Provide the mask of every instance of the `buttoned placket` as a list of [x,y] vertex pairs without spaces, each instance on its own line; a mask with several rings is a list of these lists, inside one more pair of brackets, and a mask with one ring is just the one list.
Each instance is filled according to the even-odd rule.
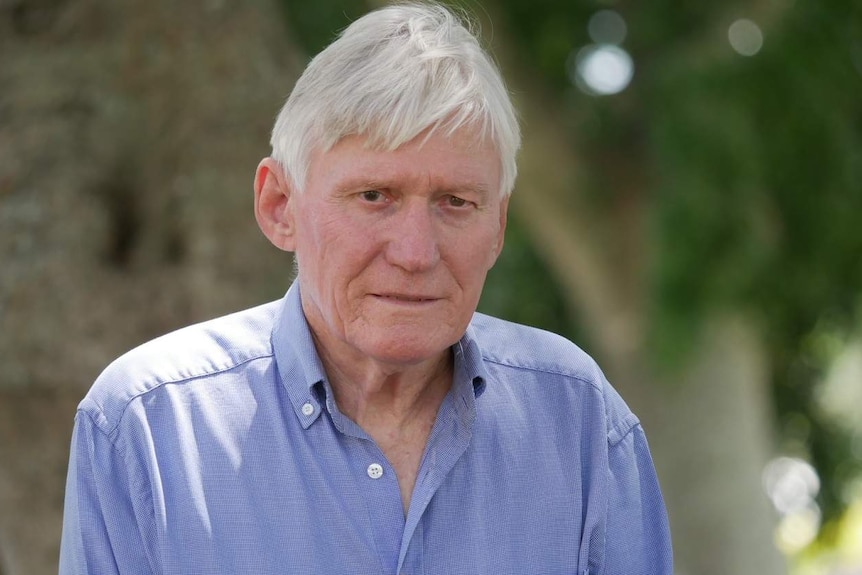
[[354,422],[340,412],[332,399],[328,386],[323,386],[327,393],[326,409],[330,423],[334,426],[336,433],[340,434],[352,469],[357,491],[365,501],[369,526],[383,572],[387,574],[394,573],[399,555],[399,547],[403,532],[405,520],[399,485],[394,470],[376,443]]
[[422,519],[434,496],[453,468],[469,446],[475,414],[475,399],[472,386],[461,387],[453,386],[454,389],[462,392],[447,395],[438,413],[437,419],[431,433],[414,490],[402,538],[397,573],[401,575],[421,575],[425,573]]
[[399,486],[395,472],[378,447],[370,438],[357,438],[349,443],[355,448],[356,476],[360,491],[365,498],[375,542],[381,562],[384,568],[384,573],[395,573],[399,550],[399,545],[404,527],[404,515]]
[[471,421],[470,409],[463,398],[448,395],[440,409],[422,461],[407,517],[404,513],[399,484],[394,470],[377,445],[360,427],[340,413],[332,402],[327,401],[327,409],[337,430],[344,435],[349,457],[353,461],[358,490],[365,499],[372,532],[384,573],[402,575],[423,575],[425,571],[423,559],[423,536],[422,517],[436,492],[469,444]]

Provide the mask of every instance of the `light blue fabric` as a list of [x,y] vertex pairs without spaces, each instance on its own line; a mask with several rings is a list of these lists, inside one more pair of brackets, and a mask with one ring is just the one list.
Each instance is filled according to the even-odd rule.
[[[394,472],[375,443],[336,407],[299,304],[299,288],[294,285],[283,300],[174,332],[131,351],[107,368],[81,403],[76,418],[67,485],[60,574],[310,574],[667,575],[671,573],[671,548],[665,511],[642,427],[590,358],[570,342],[555,335],[477,314],[463,339],[454,347],[455,379],[432,430],[406,518]],[[382,475],[372,479],[372,464],[381,465]]]

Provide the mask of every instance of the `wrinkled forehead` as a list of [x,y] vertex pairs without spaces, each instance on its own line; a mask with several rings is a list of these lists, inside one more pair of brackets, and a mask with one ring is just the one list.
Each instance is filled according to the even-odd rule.
[[427,126],[407,136],[393,138],[385,126],[375,125],[363,132],[349,132],[337,138],[325,139],[311,151],[309,164],[313,164],[315,158],[328,152],[346,142],[354,142],[364,150],[382,153],[395,153],[408,149],[421,153],[429,149],[429,143],[433,141],[436,144],[442,143],[458,150],[460,154],[481,155],[486,158],[493,157],[494,164],[502,170],[502,159],[498,144],[491,136],[485,126],[476,121],[460,124],[452,119]]
[[425,180],[437,187],[470,188],[491,195],[501,193],[502,164],[494,142],[471,126],[463,126],[451,132],[435,128],[425,129],[412,139],[396,147],[367,135],[353,134],[343,137],[327,149],[320,147],[313,152],[309,160],[308,182],[317,185],[327,179],[326,187],[345,185],[374,185],[387,187],[398,182],[405,184],[414,179]]

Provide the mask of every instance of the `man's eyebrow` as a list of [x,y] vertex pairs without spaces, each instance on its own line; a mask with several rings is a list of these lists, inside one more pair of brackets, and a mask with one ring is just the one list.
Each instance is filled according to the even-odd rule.
[[335,187],[337,193],[347,193],[354,192],[358,190],[381,190],[386,189],[391,186],[387,184],[383,181],[360,177],[350,178],[337,183]]
[[462,194],[470,194],[477,195],[483,200],[488,198],[492,192],[488,187],[488,186],[482,183],[464,182],[466,183],[459,183],[453,186],[448,186],[442,189],[443,192],[455,195]]

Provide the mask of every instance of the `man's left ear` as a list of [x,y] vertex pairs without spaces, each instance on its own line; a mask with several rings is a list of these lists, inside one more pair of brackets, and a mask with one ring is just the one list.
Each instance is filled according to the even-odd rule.
[[254,207],[256,220],[261,230],[273,245],[285,251],[295,251],[295,226],[293,218],[291,198],[293,192],[292,185],[277,161],[270,157],[262,159],[257,168],[254,181]]

